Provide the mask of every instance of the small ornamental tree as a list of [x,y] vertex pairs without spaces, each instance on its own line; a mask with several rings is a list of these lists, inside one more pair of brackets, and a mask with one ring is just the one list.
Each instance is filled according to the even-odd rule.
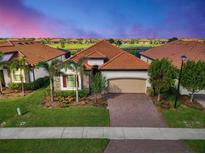
[[108,40],[111,44],[115,43],[115,40],[112,38],[108,39]]
[[114,43],[118,46],[121,46],[122,44],[123,43],[119,40],[118,40]]
[[161,97],[161,92],[167,91],[168,90],[172,87],[173,87],[175,83],[176,73],[176,69],[172,66],[171,62],[166,59],[162,58],[164,59],[153,61],[151,64],[148,70],[148,74],[150,77],[150,82],[153,89],[154,89],[158,96],[157,99],[157,101],[160,101]]
[[190,60],[186,62],[183,67],[182,72],[181,85],[189,91],[191,92],[191,96],[190,100],[192,103],[194,96],[194,94],[200,91],[205,89],[205,62],[199,61],[197,62],[191,61]]
[[91,89],[94,94],[95,98],[95,104],[97,101],[97,97],[100,93],[101,95],[101,92],[105,89],[106,85],[106,80],[104,76],[101,76],[103,75],[99,72],[100,73],[96,73],[92,78],[91,85]]
[[168,41],[169,42],[175,41],[179,39],[176,37],[171,37],[173,38],[169,38]]
[[60,40],[60,42],[61,48],[65,48],[65,46],[66,40],[64,38]]

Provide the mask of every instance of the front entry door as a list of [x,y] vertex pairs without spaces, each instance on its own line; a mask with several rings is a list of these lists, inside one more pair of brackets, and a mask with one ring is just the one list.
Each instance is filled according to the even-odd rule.
[[0,70],[0,78],[2,81],[2,86],[5,87],[5,82],[3,72],[3,70]]

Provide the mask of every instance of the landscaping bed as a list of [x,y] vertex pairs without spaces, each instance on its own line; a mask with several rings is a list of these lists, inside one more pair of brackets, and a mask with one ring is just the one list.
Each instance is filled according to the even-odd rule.
[[80,90],[79,93],[79,102],[76,102],[76,96],[75,91],[69,91],[63,90],[65,91],[56,91],[54,95],[55,95],[54,100],[54,102],[51,102],[51,99],[48,93],[47,94],[45,97],[44,101],[42,102],[45,107],[50,108],[65,108],[75,106],[84,106],[103,107],[107,107],[107,101],[104,97],[103,99],[102,97],[97,100],[97,102],[95,102],[95,99],[93,95],[88,96],[88,91],[86,90]]
[[3,153],[52,153],[102,153],[107,145],[108,144],[108,140],[104,139],[44,139],[40,140],[36,139],[21,139],[19,140],[0,140],[0,152]]
[[[3,91],[3,95],[0,95],[0,99],[5,99],[12,98],[21,97],[22,95],[22,91],[20,90],[13,90],[8,88],[4,88]],[[25,96],[33,92],[30,90],[26,90],[24,94]]]

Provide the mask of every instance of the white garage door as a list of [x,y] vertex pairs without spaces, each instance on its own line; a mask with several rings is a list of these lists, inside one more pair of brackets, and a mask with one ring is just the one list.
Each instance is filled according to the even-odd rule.
[[133,79],[127,78],[123,78],[121,79],[110,79],[108,82],[108,88],[110,93],[145,93],[146,85],[146,80],[144,79]]

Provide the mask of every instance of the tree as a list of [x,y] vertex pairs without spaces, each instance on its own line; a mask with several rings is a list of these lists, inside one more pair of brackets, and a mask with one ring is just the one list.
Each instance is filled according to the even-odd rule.
[[168,38],[168,42],[170,42],[178,40],[178,38],[177,37],[173,37],[169,39]]
[[11,70],[17,71],[18,69],[20,72],[20,77],[21,85],[22,93],[23,97],[25,95],[24,82],[23,78],[25,77],[25,72],[29,71],[30,69],[30,67],[27,63],[25,59],[26,58],[20,58],[12,60],[11,64],[10,66]]
[[135,44],[135,40],[134,39],[130,39],[129,44]]
[[108,41],[112,44],[116,43],[114,42],[116,41],[112,38],[108,39]]
[[61,48],[65,48],[65,46],[66,40],[64,38],[60,40],[60,42]]
[[166,59],[162,58],[164,59],[153,61],[149,67],[148,72],[149,77],[150,75],[150,82],[152,87],[156,92],[158,96],[157,101],[160,101],[161,97],[161,92],[163,92],[169,89],[174,86],[175,82],[176,74],[176,70],[171,64],[171,62]]
[[194,94],[200,91],[201,90],[205,89],[205,62],[200,61],[196,61],[198,62],[188,60],[183,66],[182,71],[181,85],[189,91],[191,92],[191,95],[190,100],[192,103],[194,96]]
[[82,57],[83,58],[78,59],[76,62],[69,59],[64,63],[64,67],[67,72],[67,69],[70,69],[74,74],[75,86],[76,98],[76,102],[79,102],[79,91],[78,93],[79,82],[78,77],[80,74],[81,78],[84,72],[83,67],[83,62],[84,62],[86,58]]
[[118,46],[122,45],[122,42],[119,40],[118,40],[114,43]]
[[45,41],[46,44],[50,44],[51,42],[51,38],[46,38]]
[[44,68],[45,71],[49,74],[50,88],[50,92],[51,102],[55,101],[54,100],[54,76],[59,74],[59,70],[61,69],[61,65],[58,64],[61,64],[61,61],[57,59],[54,60],[50,62],[52,63],[50,63],[43,61],[42,61],[37,64],[37,68]]
[[95,104],[97,101],[97,96],[104,90],[106,85],[106,81],[105,76],[104,78],[100,72],[98,73],[97,73],[92,77],[91,88],[92,92],[94,93],[95,99]]

